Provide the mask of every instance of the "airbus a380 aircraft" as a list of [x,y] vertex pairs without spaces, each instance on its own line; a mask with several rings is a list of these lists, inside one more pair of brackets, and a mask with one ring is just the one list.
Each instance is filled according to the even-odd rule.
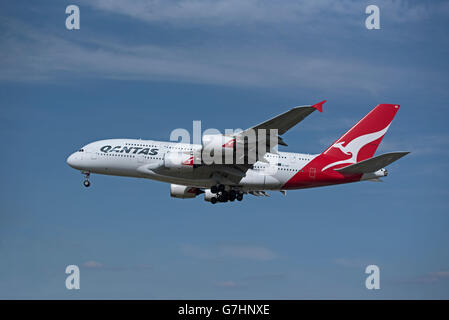
[[[229,135],[204,135],[200,144],[188,144],[147,140],[127,139],[118,139],[102,140],[90,143],[68,157],[67,162],[71,167],[81,171],[85,175],[84,186],[90,186],[89,177],[91,173],[152,179],[170,183],[170,196],[178,198],[193,198],[204,193],[204,199],[212,203],[242,200],[245,193],[257,196],[267,196],[266,190],[278,190],[285,194],[285,190],[307,188],[369,180],[377,181],[388,174],[384,167],[409,153],[407,152],[392,152],[373,157],[375,152],[398,110],[400,105],[390,104],[381,104],[377,106],[321,154],[312,155],[277,151],[277,145],[287,146],[280,136],[316,110],[322,111],[322,107],[326,100],[314,105],[296,107],[276,117],[247,130]],[[210,155],[218,151],[232,155],[230,163],[206,163],[202,158],[206,153]],[[274,139],[271,135],[267,140],[266,131],[278,130]],[[250,139],[248,138],[250,131],[263,132],[264,136],[259,134]],[[260,152],[261,144],[269,146],[268,152]],[[250,157],[251,151],[255,151],[256,156]]]

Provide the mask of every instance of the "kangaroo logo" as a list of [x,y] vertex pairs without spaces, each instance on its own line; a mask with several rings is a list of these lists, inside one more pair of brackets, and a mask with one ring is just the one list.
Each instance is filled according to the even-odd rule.
[[353,164],[357,163],[357,158],[358,154],[362,147],[378,139],[384,135],[388,129],[390,125],[381,130],[380,131],[364,135],[358,137],[349,142],[346,146],[343,147],[344,141],[336,143],[331,148],[337,148],[341,150],[345,155],[350,155],[351,157],[347,159],[338,161],[331,163],[324,167],[321,171],[322,171],[340,164]]
[[350,151],[346,151],[347,149],[348,148],[343,146],[344,142],[344,141],[342,142],[336,143],[332,146],[335,148],[337,148],[341,150],[345,155],[351,155],[351,152]]
[[181,163],[184,165],[186,165],[193,166],[194,162],[194,157],[192,157],[194,156],[190,157],[186,160]]

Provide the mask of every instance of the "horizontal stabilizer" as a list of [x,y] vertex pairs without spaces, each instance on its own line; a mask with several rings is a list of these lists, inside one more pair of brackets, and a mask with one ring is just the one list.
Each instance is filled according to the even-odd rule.
[[375,172],[396,161],[409,153],[410,152],[391,152],[393,153],[388,153],[380,155],[376,157],[368,159],[346,167],[340,168],[334,170],[342,173],[349,174],[353,174],[368,173]]

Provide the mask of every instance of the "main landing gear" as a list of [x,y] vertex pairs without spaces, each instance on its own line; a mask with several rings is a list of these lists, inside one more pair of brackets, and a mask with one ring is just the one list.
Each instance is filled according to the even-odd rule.
[[226,190],[225,186],[221,184],[219,185],[215,185],[211,187],[211,193],[216,194],[216,196],[211,198],[211,203],[214,204],[218,202],[225,202],[230,201],[232,202],[236,200],[241,201],[243,200],[243,193],[240,191],[232,189],[228,190]]
[[90,183],[89,179],[90,175],[90,172],[82,172],[85,176],[85,181],[84,179],[83,184],[85,187],[89,187],[91,183]]

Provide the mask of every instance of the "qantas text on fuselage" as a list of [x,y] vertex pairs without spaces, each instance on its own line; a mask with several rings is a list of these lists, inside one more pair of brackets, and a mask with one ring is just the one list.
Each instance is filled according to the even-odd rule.
[[278,151],[278,146],[287,146],[282,137],[287,131],[316,110],[322,111],[324,101],[316,104],[297,107],[246,130],[227,134],[202,135],[201,143],[196,144],[133,139],[112,139],[96,141],[88,144],[68,157],[67,162],[72,168],[79,170],[85,175],[84,186],[90,186],[89,178],[92,173],[150,179],[170,183],[170,196],[177,198],[194,198],[204,193],[204,199],[212,203],[242,200],[244,195],[267,196],[266,190],[278,190],[285,194],[285,190],[309,188],[368,180],[377,181],[388,174],[384,167],[409,153],[407,152],[392,152],[376,156],[374,155],[399,108],[397,104],[379,104],[322,153],[313,155]]

